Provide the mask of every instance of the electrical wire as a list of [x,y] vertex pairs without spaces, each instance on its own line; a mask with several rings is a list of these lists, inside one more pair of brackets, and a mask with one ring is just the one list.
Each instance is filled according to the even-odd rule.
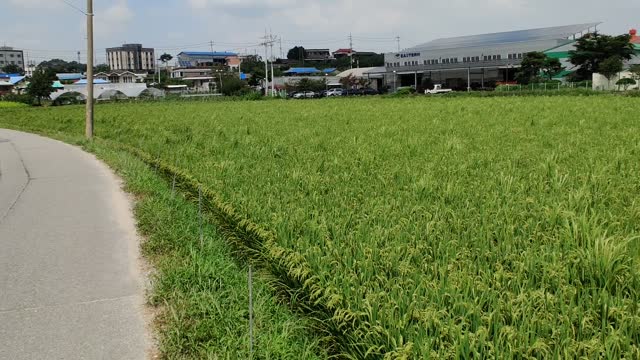
[[88,15],[86,12],[79,7],[67,0],[59,0],[68,6],[81,13],[84,15]]

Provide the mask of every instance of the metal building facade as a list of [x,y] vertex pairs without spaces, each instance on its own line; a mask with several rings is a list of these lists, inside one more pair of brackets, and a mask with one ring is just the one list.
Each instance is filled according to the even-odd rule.
[[491,82],[511,82],[526,53],[536,51],[546,52],[551,49],[571,45],[579,37],[597,28],[598,23],[581,24],[506,32],[439,39],[409,48],[397,53],[385,53],[385,63],[387,83],[390,86],[416,86],[421,83],[422,79],[429,78],[434,82],[461,90],[485,86]]

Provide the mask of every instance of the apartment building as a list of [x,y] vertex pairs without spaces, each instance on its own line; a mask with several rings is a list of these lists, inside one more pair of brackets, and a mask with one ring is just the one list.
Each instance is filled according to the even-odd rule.
[[17,50],[11,47],[1,46],[0,49],[0,69],[8,65],[16,65],[24,71],[25,67],[24,54],[22,50]]
[[120,47],[110,48],[107,49],[107,61],[109,66],[112,71],[119,70],[133,71],[135,72],[144,71],[151,72],[155,71],[155,56],[153,48],[145,48],[140,44],[125,44]]

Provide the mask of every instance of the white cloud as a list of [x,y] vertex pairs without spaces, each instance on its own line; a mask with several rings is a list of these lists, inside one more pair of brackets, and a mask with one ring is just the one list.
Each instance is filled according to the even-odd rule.
[[60,8],[65,5],[61,1],[45,0],[8,0],[9,5],[17,9],[51,9]]
[[134,13],[129,5],[128,0],[116,0],[115,2],[106,8],[100,8],[95,10],[95,31],[98,38],[106,40],[116,35],[126,34],[134,18]]

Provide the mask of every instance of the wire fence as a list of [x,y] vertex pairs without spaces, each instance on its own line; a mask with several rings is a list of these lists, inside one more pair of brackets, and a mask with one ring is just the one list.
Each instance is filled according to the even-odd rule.
[[530,84],[516,84],[512,85],[508,84],[504,85],[501,85],[496,88],[496,91],[512,92],[517,91],[556,91],[570,89],[583,89],[590,90],[594,87],[592,81],[583,81],[581,82],[564,82],[566,83],[558,82],[532,83]]

